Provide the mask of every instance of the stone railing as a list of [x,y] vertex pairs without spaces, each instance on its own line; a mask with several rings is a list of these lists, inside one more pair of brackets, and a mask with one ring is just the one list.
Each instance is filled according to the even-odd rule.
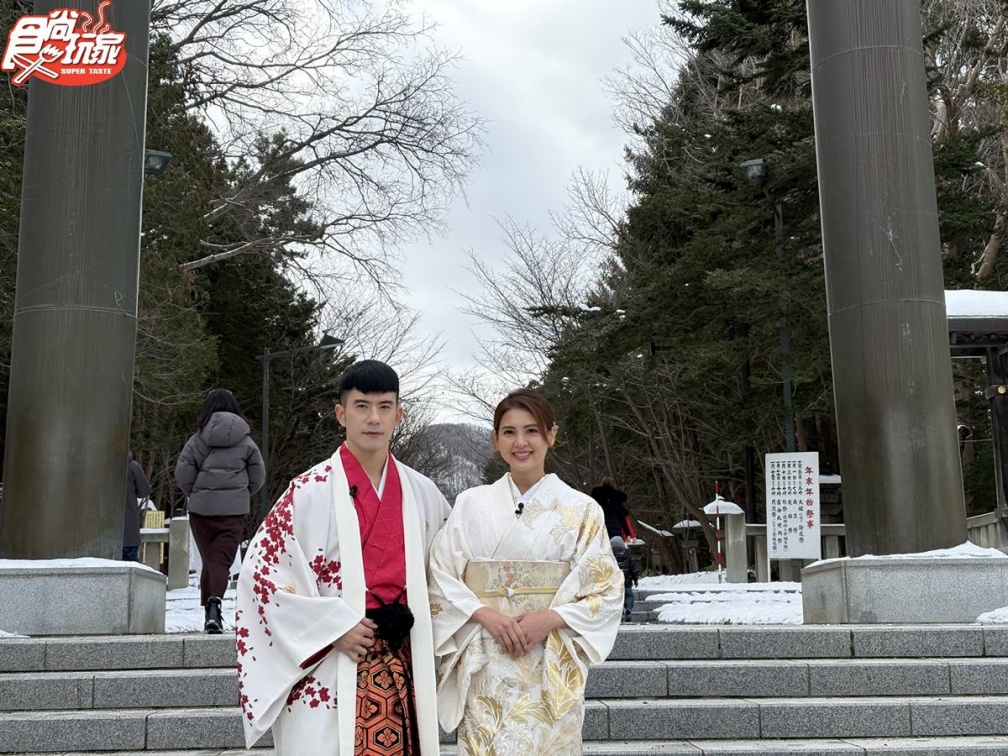
[[1008,547],[1008,537],[1003,520],[998,517],[998,513],[996,511],[985,514],[967,518],[967,534],[968,540],[978,546],[989,548],[1001,548]]
[[[746,535],[753,537],[755,567],[757,582],[770,582],[770,571],[767,553],[767,536],[765,524],[745,524]],[[845,533],[845,526],[841,524],[821,524],[820,529],[822,544],[822,559],[828,559],[842,556],[840,546],[840,539]],[[804,561],[779,560],[779,574],[787,577],[782,579],[797,580],[797,576],[793,575],[795,568],[800,569]]]

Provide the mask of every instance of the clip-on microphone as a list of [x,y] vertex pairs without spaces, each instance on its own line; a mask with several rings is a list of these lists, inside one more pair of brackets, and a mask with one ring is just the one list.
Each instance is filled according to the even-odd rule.
[[522,514],[525,506],[524,503],[520,502],[517,504],[517,508],[515,511],[516,516],[520,517]]

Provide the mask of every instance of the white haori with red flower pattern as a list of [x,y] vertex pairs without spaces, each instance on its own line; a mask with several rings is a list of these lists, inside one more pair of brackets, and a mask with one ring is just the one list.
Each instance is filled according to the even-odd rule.
[[[311,753],[320,756],[353,753],[357,662],[334,649],[319,658],[320,653],[364,618],[366,590],[358,518],[338,451],[332,458],[295,479],[265,519],[250,546],[239,580],[236,604],[236,628],[240,694],[247,747],[251,747],[272,727],[276,756]],[[403,518],[408,600],[416,620],[411,635],[414,686],[421,748],[424,756],[439,754],[432,637],[426,581],[426,561],[430,543],[451,510],[431,480],[395,461],[403,488]]]

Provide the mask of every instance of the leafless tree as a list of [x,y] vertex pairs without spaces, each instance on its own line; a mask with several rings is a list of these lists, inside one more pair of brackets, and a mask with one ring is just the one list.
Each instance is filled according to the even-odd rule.
[[483,364],[499,375],[504,385],[523,386],[531,377],[541,375],[547,366],[549,349],[560,343],[570,325],[572,314],[585,308],[584,297],[597,272],[583,246],[538,234],[528,227],[508,219],[500,224],[504,234],[503,242],[508,250],[503,269],[496,268],[470,252],[470,270],[479,283],[478,294],[461,294],[467,303],[464,311],[495,328],[495,336],[481,345]]
[[[724,87],[723,71],[734,70],[741,74],[755,74],[759,61],[752,59],[737,61],[718,51],[711,51],[698,54],[687,40],[665,21],[684,16],[675,0],[658,0],[654,26],[630,33],[623,41],[631,55],[631,62],[604,78],[604,87],[614,103],[613,121],[634,139],[646,132],[656,120],[661,119],[677,124],[687,116],[683,107],[689,107],[694,118],[698,109],[713,120],[720,120],[728,108],[738,108],[766,98],[756,80],[730,88]],[[688,99],[678,96],[685,88],[690,92]]]
[[399,374],[404,400],[418,405],[433,400],[438,390],[437,378],[442,368],[443,337],[421,331],[420,314],[407,308],[388,298],[378,296],[362,283],[361,287],[322,289],[321,300],[327,302],[320,329],[344,339],[343,351],[360,359],[379,359],[391,365]]
[[979,282],[991,275],[998,261],[1008,220],[1008,131],[1003,128],[1005,101],[1002,93],[1008,78],[1008,6],[998,0],[925,0],[922,5],[925,32],[941,30],[940,34],[928,37],[924,54],[934,75],[932,99],[932,135],[936,141],[965,132],[991,131],[992,135],[982,140],[978,147],[976,165],[980,170],[962,177],[964,190],[988,198],[995,208],[993,228],[982,248],[962,251],[946,244],[945,256],[971,255],[973,274]]
[[673,0],[658,0],[654,26],[635,31],[624,37],[623,42],[631,54],[631,62],[603,79],[605,89],[615,104],[613,115],[613,121],[628,134],[634,134],[638,129],[648,127],[674,100],[674,93],[680,68],[688,63],[692,56],[688,44],[670,27],[660,23],[660,15],[670,15],[675,12]]
[[[244,166],[226,193],[207,206],[205,216],[211,228],[252,208],[265,184],[290,181],[310,204],[313,227],[304,233],[253,233],[244,238],[207,236],[182,268],[194,269],[241,254],[316,251],[329,259],[346,261],[380,285],[395,279],[394,246],[438,227],[448,200],[460,192],[480,144],[481,123],[457,98],[449,75],[457,56],[437,48],[430,38],[431,22],[411,17],[402,2],[323,0],[153,0],[152,30],[170,36],[176,68],[192,95],[186,105],[213,123],[230,164]],[[252,160],[263,136],[274,140],[267,160]]]

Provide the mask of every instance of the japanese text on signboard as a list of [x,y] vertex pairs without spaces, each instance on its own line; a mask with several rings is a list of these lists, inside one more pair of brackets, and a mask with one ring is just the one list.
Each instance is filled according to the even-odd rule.
[[775,559],[821,559],[819,473],[817,452],[766,454],[766,485],[768,557]]

